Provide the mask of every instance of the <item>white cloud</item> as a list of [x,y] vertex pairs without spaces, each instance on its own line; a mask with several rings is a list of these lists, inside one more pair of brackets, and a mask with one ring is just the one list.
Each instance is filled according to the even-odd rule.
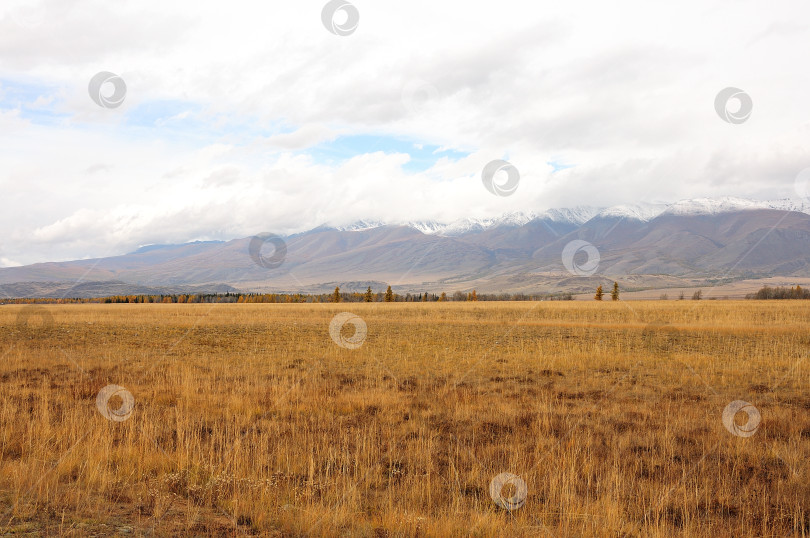
[[[360,12],[360,28],[349,37],[334,36],[320,24],[321,0],[275,3],[236,0],[227,5],[211,0],[176,2],[145,0],[132,4],[46,0],[6,0],[0,8],[0,172],[4,209],[0,216],[2,264],[118,254],[145,243],[240,237],[262,231],[295,232],[325,223],[338,224],[361,218],[387,220],[452,219],[558,206],[595,205],[726,195],[772,198],[791,196],[795,175],[809,165],[810,104],[805,91],[810,81],[802,53],[810,44],[810,4],[797,0],[768,5],[751,0],[673,3],[577,1],[543,5],[517,0],[478,4],[460,1],[392,3],[354,1]],[[489,160],[505,157],[522,172],[517,196],[494,198],[481,185],[480,170]],[[119,74],[127,82],[127,97],[120,109],[102,109],[87,97],[88,79],[103,69]],[[727,85],[745,89],[755,102],[752,117],[742,125],[723,123],[714,111],[714,96]],[[314,149],[349,134],[402,139],[401,149],[384,153],[377,146],[359,147],[328,161]],[[434,146],[470,152],[458,160],[439,156],[432,169],[410,173],[408,152]],[[551,161],[574,165],[555,173]]]

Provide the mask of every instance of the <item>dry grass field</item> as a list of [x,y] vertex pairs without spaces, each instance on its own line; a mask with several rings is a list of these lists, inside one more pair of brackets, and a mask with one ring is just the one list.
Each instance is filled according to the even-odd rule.
[[[810,310],[804,302],[655,301],[626,303],[401,303],[278,305],[128,305],[0,306],[0,535],[471,536],[810,536]],[[526,484],[525,505],[509,510],[499,507],[490,496],[490,481],[503,472],[517,474]],[[342,311],[357,314],[368,327],[364,342],[348,323],[333,341],[329,323]],[[758,427],[741,412],[724,425],[723,410],[736,399],[749,402],[762,416]],[[523,501],[520,489],[512,483],[500,494]]]

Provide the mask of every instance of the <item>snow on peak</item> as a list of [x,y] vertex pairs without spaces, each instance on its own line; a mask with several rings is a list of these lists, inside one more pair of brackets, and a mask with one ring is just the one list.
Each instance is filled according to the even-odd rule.
[[616,217],[647,222],[655,218],[668,208],[668,204],[643,203],[627,205],[626,204],[613,206],[602,210],[598,214],[599,217]]
[[545,218],[554,222],[561,222],[579,225],[583,224],[598,214],[603,208],[588,206],[578,206],[573,208],[555,208],[547,210],[537,215],[540,218]]
[[531,214],[523,213],[510,213],[494,218],[469,218],[461,219],[439,227],[433,232],[439,235],[454,236],[476,231],[482,231],[493,227],[502,225],[511,226],[520,226],[527,223],[535,217]]
[[434,221],[416,221],[407,223],[406,225],[421,232],[422,233],[427,235],[439,233],[447,225]]
[[426,233],[430,233],[448,236],[456,236],[471,232],[476,232],[499,226],[520,227],[536,219],[546,219],[555,222],[566,222],[579,225],[585,222],[598,212],[599,208],[587,207],[579,207],[571,209],[551,209],[540,213],[528,212],[515,212],[492,218],[466,218],[442,225],[434,223],[434,227],[426,231],[416,223],[409,223],[408,225]]
[[337,226],[333,228],[339,231],[361,231],[378,228],[386,225],[387,224],[381,221],[376,221],[360,220],[344,226]]
[[713,215],[730,212],[763,209],[786,210],[810,213],[810,205],[788,199],[765,201],[759,201],[734,197],[723,197],[721,198],[700,198],[680,201],[669,206],[664,213],[670,215]]
[[405,225],[428,235],[457,236],[467,233],[483,231],[498,226],[520,227],[535,219],[545,219],[554,222],[581,225],[595,217],[620,218],[647,222],[661,215],[713,215],[729,212],[760,209],[772,209],[788,211],[796,211],[810,214],[810,204],[788,199],[765,201],[758,201],[734,197],[702,198],[682,200],[673,204],[652,203],[625,204],[608,207],[581,206],[570,208],[554,208],[539,212],[514,212],[491,218],[466,218],[447,223],[429,220],[393,223],[389,222],[362,220],[336,229],[343,231],[361,231],[393,224]]

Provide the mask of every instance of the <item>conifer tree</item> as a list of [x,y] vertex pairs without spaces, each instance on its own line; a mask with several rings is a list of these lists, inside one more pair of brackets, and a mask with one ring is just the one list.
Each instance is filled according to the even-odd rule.
[[373,302],[373,295],[372,288],[369,286],[366,291],[364,295],[364,301],[367,302]]
[[603,297],[603,292],[601,284],[597,289],[596,292],[594,299],[598,301],[602,301]]
[[619,299],[619,287],[617,282],[614,282],[613,289],[611,293],[611,297],[613,301],[618,301]]
[[341,299],[339,287],[336,287],[333,293],[332,298],[332,302],[336,303],[340,303]]
[[385,293],[385,302],[393,302],[394,300],[394,295],[390,285],[389,285]]

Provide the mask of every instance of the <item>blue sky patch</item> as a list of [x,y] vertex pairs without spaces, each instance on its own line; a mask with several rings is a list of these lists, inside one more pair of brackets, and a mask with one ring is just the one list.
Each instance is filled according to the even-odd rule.
[[62,123],[71,116],[65,112],[57,112],[54,105],[62,100],[59,86],[7,80],[3,78],[0,82],[0,109],[5,111],[14,110],[20,110],[20,117],[35,124],[44,125],[54,125]]
[[572,168],[576,165],[568,164],[558,161],[551,161],[546,164],[548,164],[553,168],[553,172],[551,173],[555,173],[569,168]]
[[466,157],[470,153],[449,149],[442,149],[437,145],[415,143],[415,141],[388,135],[364,135],[342,136],[330,141],[319,144],[302,152],[311,156],[316,162],[326,165],[337,165],[356,156],[375,152],[408,154],[412,158],[403,167],[404,171],[411,173],[421,172],[431,168],[441,157],[456,160]]

